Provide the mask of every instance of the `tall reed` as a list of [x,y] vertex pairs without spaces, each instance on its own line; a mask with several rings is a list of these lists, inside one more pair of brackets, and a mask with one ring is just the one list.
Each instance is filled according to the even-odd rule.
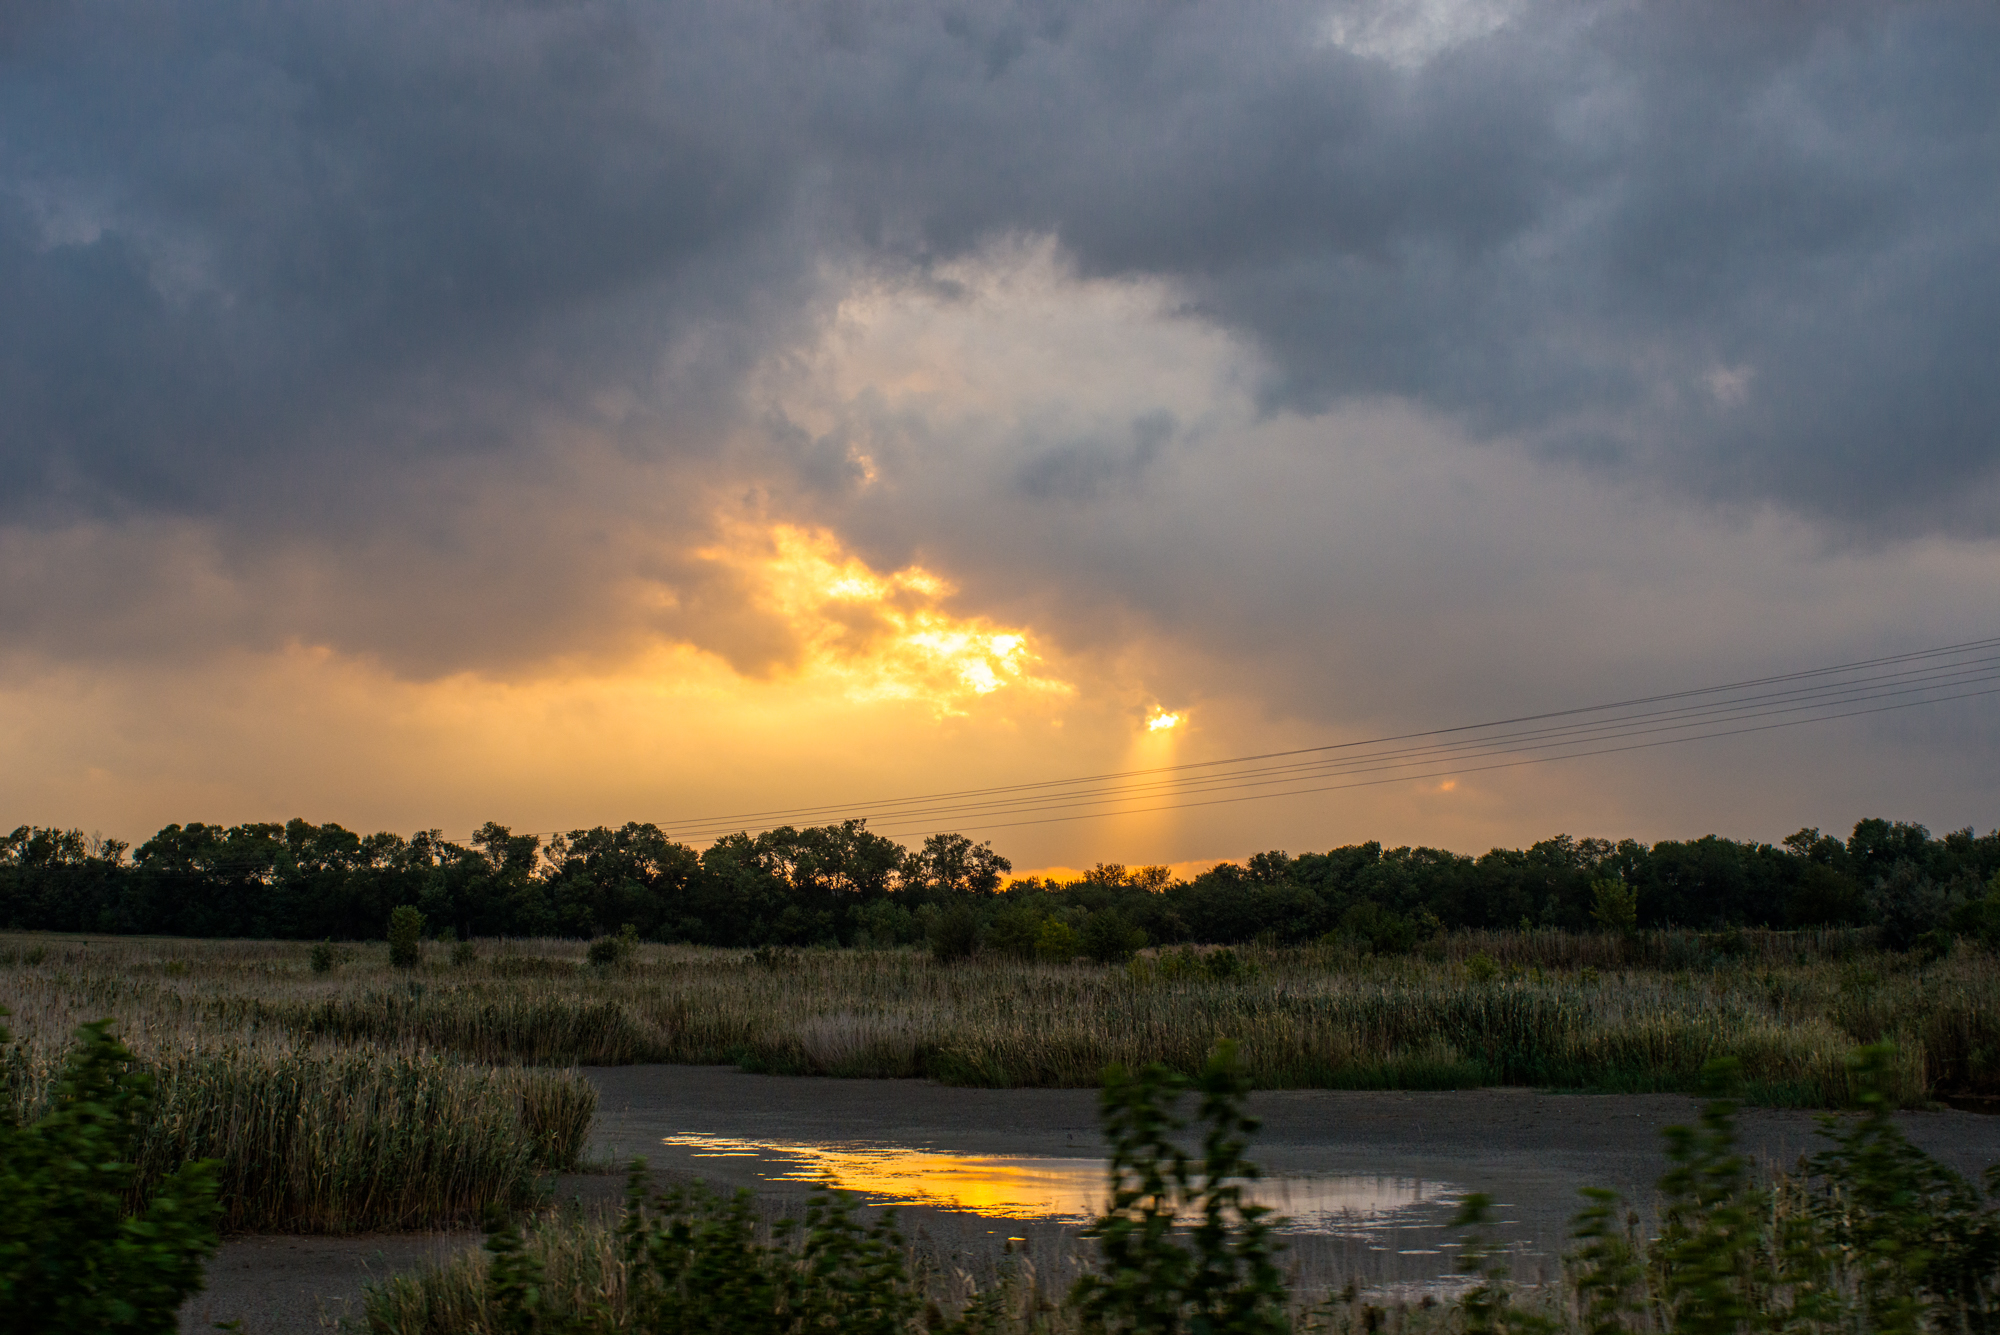
[[944,966],[915,951],[734,951],[645,945],[620,965],[588,966],[583,942],[473,943],[471,962],[451,966],[438,954],[416,973],[389,969],[383,946],[358,946],[328,974],[313,974],[306,944],[42,938],[0,941],[0,1000],[24,999],[56,1032],[109,1013],[139,1050],[171,1050],[205,1034],[451,1054],[477,1064],[532,1066],[645,1062],[724,1063],[775,1073],[930,1078],[982,1085],[1090,1086],[1106,1064],[1162,1061],[1191,1073],[1218,1039],[1236,1039],[1252,1076],[1262,1087],[1448,1087],[1501,1083],[1580,1089],[1693,1091],[1711,1057],[1737,1057],[1756,1102],[1837,1107],[1849,1093],[1842,1055],[1858,1044],[1893,1039],[1900,1054],[1893,1096],[1907,1104],[1946,1094],[2000,1094],[2000,960],[1964,944],[1941,961],[1875,951],[1865,931],[1598,934],[1468,933],[1433,940],[1412,956],[1368,958],[1330,947],[1237,949],[1215,970],[1198,953],[1146,954],[1129,967],[980,959]]

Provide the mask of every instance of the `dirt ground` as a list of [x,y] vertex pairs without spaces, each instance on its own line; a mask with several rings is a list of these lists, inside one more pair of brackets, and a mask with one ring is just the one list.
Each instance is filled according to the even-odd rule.
[[[1435,1184],[1445,1192],[1487,1191],[1501,1206],[1500,1238],[1514,1249],[1516,1275],[1529,1281],[1552,1272],[1582,1186],[1612,1186],[1643,1209],[1661,1169],[1660,1129],[1695,1118],[1697,1101],[1679,1096],[1565,1095],[1506,1089],[1440,1093],[1281,1091],[1254,1094],[1251,1108],[1264,1123],[1250,1154],[1270,1176],[1368,1175]],[[592,1156],[615,1165],[640,1156],[662,1175],[702,1177],[720,1188],[750,1187],[773,1212],[800,1202],[805,1186],[768,1181],[771,1162],[757,1157],[706,1159],[661,1138],[688,1133],[779,1143],[868,1142],[920,1147],[952,1154],[1101,1158],[1094,1090],[965,1090],[917,1082],[752,1076],[729,1068],[635,1066],[587,1070],[602,1100]],[[246,1237],[229,1240],[209,1273],[209,1288],[184,1311],[185,1332],[240,1318],[248,1335],[292,1335],[358,1316],[361,1284],[479,1240],[475,1232],[345,1238]],[[1390,1290],[1427,1283],[1451,1268],[1442,1207],[1410,1214],[1396,1230],[1357,1229],[1339,1236],[1291,1238],[1295,1280],[1316,1288],[1350,1278]],[[992,1253],[1006,1236],[1026,1236],[1046,1276],[1059,1276],[1077,1248],[1073,1229],[991,1220],[950,1210],[904,1209],[904,1226],[926,1251]],[[2000,1117],[1941,1110],[1901,1116],[1913,1141],[1971,1177],[2000,1160]],[[1786,1166],[1817,1146],[1817,1114],[1751,1109],[1738,1118],[1744,1152]],[[562,1178],[556,1195],[609,1209],[623,1186],[618,1174]]]

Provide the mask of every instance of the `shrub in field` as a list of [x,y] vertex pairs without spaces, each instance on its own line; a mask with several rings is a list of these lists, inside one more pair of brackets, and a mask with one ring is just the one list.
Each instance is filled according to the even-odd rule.
[[1046,963],[1069,963],[1077,957],[1081,948],[1077,933],[1068,923],[1059,918],[1049,917],[1043,921],[1037,930],[1033,949],[1036,958]]
[[388,930],[391,963],[393,967],[409,969],[417,967],[421,962],[421,943],[425,917],[413,906],[403,905],[395,908],[390,915]]
[[1037,935],[1043,921],[1027,906],[1010,904],[998,910],[987,925],[986,948],[1008,958],[1023,960],[1034,959]]
[[1100,1116],[1111,1148],[1109,1209],[1085,1233],[1099,1244],[1100,1270],[1080,1280],[1072,1297],[1087,1329],[1150,1335],[1279,1335],[1287,1329],[1287,1293],[1275,1260],[1280,1250],[1264,1207],[1244,1203],[1243,1184],[1258,1172],[1243,1156],[1257,1123],[1244,1111],[1249,1085],[1231,1044],[1221,1044],[1193,1083],[1200,1095],[1199,1115],[1205,1126],[1201,1157],[1195,1161],[1177,1144],[1174,1106],[1190,1081],[1156,1064],[1133,1074],[1115,1066],[1105,1073]]
[[639,942],[636,928],[631,924],[626,924],[616,936],[609,936],[593,941],[587,949],[587,962],[594,966],[608,967],[628,963],[636,958]]
[[152,1185],[141,1204],[133,1206],[134,1150],[153,1108],[153,1083],[100,1022],[84,1026],[60,1079],[51,1111],[31,1125],[0,1125],[0,1320],[9,1331],[171,1332],[177,1329],[177,1310],[188,1295],[200,1289],[204,1262],[217,1249],[215,1165],[191,1161]]
[[1621,880],[1605,878],[1591,883],[1592,899],[1591,918],[1599,930],[1628,940],[1638,933],[1638,907],[1636,890]]
[[934,959],[941,963],[950,963],[972,958],[979,946],[980,924],[977,912],[969,904],[960,904],[938,915],[931,921],[928,931],[929,944]]
[[1081,952],[1097,964],[1114,964],[1126,962],[1147,945],[1147,937],[1144,931],[1133,926],[1118,911],[1106,909],[1091,914],[1085,921],[1080,936]]

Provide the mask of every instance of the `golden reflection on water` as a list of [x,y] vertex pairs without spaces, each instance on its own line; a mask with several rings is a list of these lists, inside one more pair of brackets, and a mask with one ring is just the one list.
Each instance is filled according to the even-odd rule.
[[[847,1191],[891,1202],[970,1212],[1001,1219],[1087,1220],[1100,1213],[1106,1198],[1106,1160],[1083,1158],[956,1154],[891,1145],[790,1143],[685,1134],[664,1137],[665,1144],[688,1149],[694,1158],[766,1158],[786,1161],[781,1169],[760,1173],[766,1180],[833,1185]],[[1290,1219],[1293,1230],[1321,1232],[1379,1223],[1386,1217],[1424,1205],[1443,1206],[1455,1203],[1456,1193],[1438,1183],[1382,1176],[1275,1177],[1250,1184],[1249,1198]]]

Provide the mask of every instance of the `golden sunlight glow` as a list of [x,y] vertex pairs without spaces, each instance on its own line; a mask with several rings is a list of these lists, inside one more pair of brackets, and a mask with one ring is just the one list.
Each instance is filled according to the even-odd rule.
[[747,588],[751,604],[779,621],[796,647],[795,673],[835,681],[850,700],[922,699],[941,715],[961,714],[964,703],[1011,687],[1044,694],[1073,695],[1070,683],[1034,671],[1040,661],[1024,629],[997,626],[982,617],[957,617],[942,605],[956,587],[919,565],[881,574],[850,553],[826,530],[779,524],[766,528],[744,525],[732,529],[725,541],[698,554],[732,569]]
[[1181,713],[1161,711],[1148,720],[1146,726],[1150,732],[1160,732],[1170,730],[1180,725],[1182,717]]
[[[745,1140],[690,1133],[664,1136],[663,1143],[688,1150],[693,1158],[780,1160],[790,1163],[767,1174],[770,1180],[834,1185],[874,1198],[1009,1219],[1090,1219],[1104,1208],[1106,1161],[1097,1158],[958,1154],[886,1144],[802,1143]],[[1376,1175],[1345,1175],[1330,1177],[1264,1179],[1249,1188],[1246,1197],[1289,1218],[1294,1227],[1313,1231],[1375,1219],[1434,1202],[1455,1200],[1455,1194],[1438,1184]]]

